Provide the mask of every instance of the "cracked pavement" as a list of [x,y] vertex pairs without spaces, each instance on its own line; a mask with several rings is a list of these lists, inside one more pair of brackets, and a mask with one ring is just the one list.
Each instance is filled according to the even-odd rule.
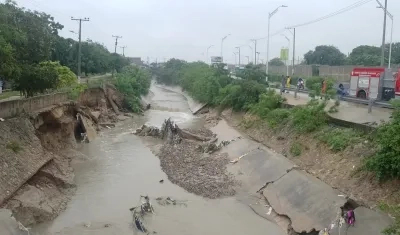
[[[241,197],[246,198],[245,194],[251,195],[257,192],[262,193],[268,203],[273,209],[274,213],[290,219],[288,227],[299,233],[309,233],[313,231],[318,231],[330,226],[337,221],[340,209],[347,201],[346,197],[338,196],[342,194],[325,183],[304,171],[300,170],[297,166],[284,156],[269,149],[252,140],[243,138],[226,146],[220,151],[228,153],[230,161],[244,154],[249,153],[235,164],[228,165],[228,169],[236,175],[238,179],[242,181]],[[355,210],[357,222],[355,227],[347,229],[347,234],[364,234],[379,235],[381,231],[391,223],[391,219],[384,215],[366,208],[359,207]],[[223,119],[216,127],[211,129],[218,134],[218,138],[225,139],[229,139],[227,132],[233,137],[242,136],[239,132],[233,131]],[[331,231],[331,234],[338,234],[337,227]],[[221,132],[224,129],[229,131]]]

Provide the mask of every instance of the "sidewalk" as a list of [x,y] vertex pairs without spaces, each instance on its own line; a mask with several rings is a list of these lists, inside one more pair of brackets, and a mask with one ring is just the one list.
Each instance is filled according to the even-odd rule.
[[[372,107],[372,112],[368,114],[368,106],[366,105],[353,103],[345,101],[340,101],[340,104],[338,108],[338,112],[334,113],[329,113],[330,116],[338,119],[359,124],[370,124],[374,123],[379,124],[383,121],[389,121],[391,114],[392,110],[384,108],[376,107]],[[304,105],[312,99],[307,95],[309,94],[298,93],[296,98],[294,98],[294,92],[281,94],[286,98],[288,104],[297,106],[298,105]],[[328,106],[330,107],[334,104],[334,100],[331,100]],[[278,93],[280,89],[276,89]]]

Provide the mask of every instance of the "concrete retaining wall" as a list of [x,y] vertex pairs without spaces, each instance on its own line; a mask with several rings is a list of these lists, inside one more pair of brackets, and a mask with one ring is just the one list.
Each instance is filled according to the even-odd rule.
[[191,98],[189,94],[183,91],[182,92],[182,88],[178,86],[173,86],[157,85],[160,87],[177,93],[180,94],[185,97],[188,103],[189,108],[193,114],[197,114],[200,110],[206,106],[208,104],[203,104],[198,102]]
[[8,118],[13,117],[22,113],[28,113],[56,104],[68,101],[68,97],[67,93],[57,93],[53,94],[37,96],[31,98],[15,100],[0,102],[0,118]]

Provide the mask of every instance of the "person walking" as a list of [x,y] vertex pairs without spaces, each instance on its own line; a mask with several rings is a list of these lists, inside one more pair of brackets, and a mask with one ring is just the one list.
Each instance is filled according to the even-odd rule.
[[323,96],[326,95],[327,83],[326,79],[323,79],[321,86],[321,100]]
[[287,76],[286,85],[286,90],[287,88],[286,92],[289,93],[289,91],[291,83],[291,77],[289,76]]

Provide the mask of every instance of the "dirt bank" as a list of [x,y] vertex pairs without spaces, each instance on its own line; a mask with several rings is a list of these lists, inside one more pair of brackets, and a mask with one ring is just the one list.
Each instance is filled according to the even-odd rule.
[[[360,204],[372,208],[376,207],[377,203],[384,201],[392,204],[396,204],[400,203],[399,191],[400,181],[392,181],[381,184],[370,174],[359,171],[365,157],[369,156],[374,153],[367,141],[348,147],[344,151],[336,153],[331,150],[327,145],[322,143],[312,135],[299,135],[293,132],[288,128],[271,129],[266,122],[260,121],[253,117],[242,113],[233,113],[230,111],[224,111],[221,116],[230,124],[256,141],[285,156],[292,161],[302,169],[331,186],[332,188],[337,189],[349,196]],[[301,153],[297,156],[293,156],[290,150],[294,144],[301,148]]]
[[110,127],[117,121],[126,119],[128,115],[121,112],[122,100],[121,96],[111,85],[104,88],[95,88],[86,90],[79,98],[77,102],[70,102],[51,106],[22,117],[17,117],[0,122],[0,149],[5,149],[0,154],[0,171],[2,175],[0,182],[0,206],[11,210],[16,219],[26,226],[32,225],[53,219],[66,208],[67,203],[75,191],[74,174],[71,164],[72,162],[85,160],[85,156],[76,150],[78,144],[92,141],[96,137],[97,133],[101,128]]

